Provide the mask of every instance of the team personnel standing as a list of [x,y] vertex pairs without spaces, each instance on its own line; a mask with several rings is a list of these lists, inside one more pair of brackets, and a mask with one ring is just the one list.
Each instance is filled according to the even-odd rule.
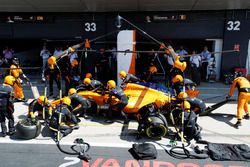
[[[122,111],[124,107],[128,104],[128,98],[121,88],[118,86],[116,86],[116,82],[113,80],[109,80],[107,83],[107,89],[109,90],[108,95],[109,93],[109,97],[107,101],[110,105],[108,113],[108,120],[105,121],[108,123],[112,123],[113,121],[111,119],[113,110],[114,111],[119,111],[124,116],[126,120],[124,121],[127,121],[127,119],[123,111]],[[115,103],[112,102],[112,97],[119,99],[119,101]]]
[[176,97],[179,93],[183,91],[184,80],[182,76],[180,75],[176,75],[172,78],[171,83],[171,87],[175,92]]
[[72,75],[71,64],[69,58],[66,56],[62,58],[58,63],[58,65],[61,71],[61,76],[63,81],[64,80],[65,85],[64,87],[65,89],[63,94],[66,96],[68,92],[68,91],[71,87]]
[[191,71],[191,75],[192,81],[194,81],[198,86],[200,83],[200,73],[199,69],[201,65],[201,59],[200,55],[196,54],[195,50],[194,52],[193,50],[191,57],[190,56]]
[[5,121],[6,119],[7,118],[9,122],[8,123],[9,132],[8,133],[9,135],[13,135],[15,133],[14,120],[14,115],[13,117],[14,109],[13,99],[14,99],[13,85],[15,81],[15,77],[9,75],[5,77],[4,82],[0,87],[0,120],[2,132],[2,136],[5,137],[7,134],[7,129]]
[[146,72],[145,78],[142,80],[145,80],[147,82],[156,82],[158,81],[154,80],[154,76],[156,75],[157,71],[158,71],[156,66],[155,65],[153,61],[149,64],[148,70]]
[[80,79],[79,70],[78,71],[79,67],[79,64],[77,60],[73,60],[71,63],[71,80],[70,87],[72,88],[76,88],[79,84]]
[[48,59],[51,54],[49,50],[47,49],[46,45],[44,45],[42,51],[41,49],[40,55],[42,59],[43,63],[42,70],[42,81],[44,82],[45,81],[44,72],[46,68],[47,62]]
[[186,60],[185,59],[183,56],[183,55],[187,55],[188,53],[184,48],[183,46],[180,46],[180,49],[176,51],[177,54],[181,56],[180,59],[181,62]]
[[14,51],[7,46],[6,46],[4,51],[3,49],[3,54],[5,59],[7,60],[9,66],[12,62],[13,56]]
[[[51,117],[52,113],[52,107],[48,101],[48,99],[47,98],[43,96],[39,96],[37,99],[35,99],[29,104],[28,109],[28,118],[30,118],[33,120],[31,121],[35,121],[36,116],[35,115],[36,111],[38,113],[38,117],[40,118],[47,119]],[[44,114],[43,112],[43,108],[45,107]]]
[[53,96],[53,81],[55,81],[58,89],[59,91],[61,86],[60,77],[60,73],[59,69],[57,65],[55,65],[56,63],[56,58],[54,57],[52,57],[48,59],[48,67],[45,71],[45,76],[48,81],[49,79],[49,92],[50,90],[49,96]]
[[86,117],[86,110],[90,108],[91,106],[91,105],[90,101],[83,97],[78,95],[76,92],[76,89],[72,88],[70,88],[68,94],[69,98],[70,96],[71,101],[71,105],[73,109],[72,112],[74,115],[78,115],[79,113],[80,117],[82,115],[85,119]]
[[205,46],[203,51],[200,53],[201,57],[202,65],[202,76],[201,76],[203,81],[206,81],[207,79],[207,70],[209,62],[210,62],[211,54],[208,50],[208,48],[209,47]]
[[70,63],[73,63],[71,62],[78,59],[78,55],[76,51],[69,53],[68,58],[69,56]]
[[238,77],[236,78],[235,78],[232,84],[228,93],[227,99],[228,97],[229,99],[232,95],[234,91],[234,88],[237,87],[238,89],[238,97],[237,114],[237,118],[238,120],[234,126],[237,128],[242,125],[241,122],[241,121],[243,117],[242,113],[243,111],[244,110],[246,114],[244,117],[245,119],[249,119],[249,115],[250,113],[248,105],[248,103],[250,99],[250,84],[248,80],[244,77]]
[[54,56],[58,56],[59,55],[63,52],[62,47],[56,47],[53,54]]
[[104,83],[107,81],[109,76],[111,77],[109,66],[109,60],[107,56],[105,55],[105,51],[102,47],[102,49],[100,49],[100,54],[96,63],[96,71],[97,79]]
[[19,61],[17,57],[13,58],[12,63],[10,67],[10,75],[14,77],[15,78],[14,87],[14,93],[15,101],[21,101],[25,102],[27,101],[24,96],[23,91],[22,84],[21,86],[22,82],[22,81],[20,77],[23,76],[23,78],[27,80],[29,83],[29,80],[23,72],[19,65]]

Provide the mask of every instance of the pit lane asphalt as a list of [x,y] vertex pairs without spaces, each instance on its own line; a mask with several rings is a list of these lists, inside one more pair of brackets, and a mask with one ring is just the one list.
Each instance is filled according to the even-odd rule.
[[[221,162],[217,161],[213,161],[210,159],[205,159],[201,160],[195,159],[189,159],[181,160],[171,157],[163,150],[157,150],[158,154],[158,158],[150,161],[144,160],[136,161],[128,151],[128,148],[122,148],[92,147],[88,153],[92,159],[88,163],[81,161],[77,158],[73,156],[67,155],[62,153],[57,149],[55,145],[27,144],[0,144],[1,153],[0,156],[1,163],[1,167],[67,167],[131,167],[194,167],[249,167],[249,162],[239,162],[227,161]],[[64,146],[66,150],[68,146]]]
[[[92,146],[89,152],[88,152],[92,159],[89,165],[90,166],[103,159],[98,166],[113,166],[105,163],[111,159],[116,160],[120,166],[124,166],[128,160],[133,160],[133,158],[127,150],[131,148],[133,143],[140,143],[145,141],[150,142],[156,142],[145,138],[138,140],[135,139],[137,124],[136,122],[130,122],[128,127],[124,127],[119,121],[110,125],[105,125],[101,117],[88,120],[82,119],[79,130],[75,130],[72,134],[62,139],[62,145],[72,144],[75,138],[81,137]],[[59,166],[66,163],[72,162],[74,160],[66,157],[73,157],[62,153],[55,146],[50,134],[46,128],[44,128],[42,134],[35,139],[29,140],[20,140],[8,137],[0,138],[0,150],[3,152],[0,154],[1,166],[35,166]],[[250,134],[249,130],[250,122],[249,120],[243,120],[243,126],[238,129],[233,128],[232,126],[236,121],[235,117],[237,104],[234,101],[233,103],[227,104],[217,109],[210,114],[210,116],[199,117],[198,122],[202,127],[202,136],[204,140],[217,143],[246,144],[250,145]],[[165,163],[169,162],[176,166],[181,163],[194,163],[200,166],[205,166],[205,164],[217,164],[226,167],[231,165],[237,166],[250,167],[249,163],[243,162],[215,162],[210,159],[204,160],[189,160],[191,159],[181,160],[175,159],[166,154],[166,153],[159,144],[164,146],[169,144],[169,138],[162,138],[162,140],[157,141],[158,156],[158,160]],[[229,85],[225,85],[221,83],[202,83],[198,88],[201,92],[199,98],[204,99],[207,105],[208,106],[220,101],[229,90]],[[15,103],[15,122],[23,118],[27,113],[27,104],[21,103]],[[29,86],[24,86],[24,90],[26,98],[33,98]],[[37,82],[33,82],[33,85],[38,85],[39,92],[42,94],[44,84]],[[83,166],[81,161],[76,164],[70,166]],[[233,98],[236,98],[237,92],[236,90]],[[139,161],[140,165],[146,161]],[[153,166],[153,161],[151,161],[151,166]],[[125,130],[122,132],[123,127]]]

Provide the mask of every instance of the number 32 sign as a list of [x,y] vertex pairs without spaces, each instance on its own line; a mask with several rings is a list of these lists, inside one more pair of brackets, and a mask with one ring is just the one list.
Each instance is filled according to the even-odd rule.
[[228,21],[227,24],[227,30],[230,31],[240,31],[240,23],[241,25],[240,21],[236,20],[238,21]]

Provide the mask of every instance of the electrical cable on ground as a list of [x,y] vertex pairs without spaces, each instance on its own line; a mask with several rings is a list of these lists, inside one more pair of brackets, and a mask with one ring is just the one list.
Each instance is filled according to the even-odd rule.
[[[78,158],[87,162],[92,159],[91,158],[88,154],[85,153],[88,152],[90,148],[90,144],[86,143],[82,138],[76,138],[74,142],[75,144],[70,147],[73,152],[70,152],[63,149],[60,144],[60,141],[56,141],[56,144],[59,150],[63,153],[70,155],[78,155]],[[74,147],[78,146],[80,150],[79,151]]]

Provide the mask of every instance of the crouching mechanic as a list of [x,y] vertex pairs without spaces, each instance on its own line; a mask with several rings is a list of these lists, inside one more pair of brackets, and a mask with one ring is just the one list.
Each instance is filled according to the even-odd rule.
[[[71,113],[69,108],[71,103],[71,101],[69,97],[64,97],[61,102],[61,104],[57,105],[55,109],[53,111],[49,124],[49,128],[53,131],[58,133],[59,131],[62,135],[62,137],[66,136],[71,133],[74,129],[78,129],[79,128],[76,116]],[[58,135],[57,137],[59,137]]]
[[[108,112],[106,123],[113,123],[112,119],[111,121],[112,113],[113,111],[117,111],[121,112],[122,116],[125,117],[125,121],[128,122],[127,117],[123,111],[122,111],[124,107],[128,104],[128,98],[121,88],[118,86],[116,86],[116,82],[114,80],[110,80],[107,82],[107,86],[109,97],[107,100],[107,103],[111,104],[110,105]],[[112,101],[112,98],[113,96],[119,100],[120,101],[116,102]]]
[[39,113],[37,114],[38,118],[40,118],[45,119],[45,120],[50,118],[52,114],[52,107],[50,103],[49,103],[47,98],[44,96],[40,96],[36,99],[35,99],[29,104],[28,109],[28,118],[32,118],[30,119],[34,122],[36,120],[36,116],[35,113]]
[[165,100],[162,98],[157,98],[154,102],[142,107],[138,112],[137,116],[138,124],[138,134],[137,138],[140,138],[142,132],[144,131],[148,137],[155,138],[160,138],[166,135],[167,131],[167,122],[165,118],[160,112],[161,108],[166,104]]
[[83,84],[82,84],[76,89],[81,90],[90,90],[95,91],[99,90],[103,88],[103,85],[100,81],[96,80],[91,80],[90,78],[86,78],[83,80]]
[[174,90],[176,95],[178,95],[181,91],[182,93],[184,82],[184,80],[182,76],[180,75],[175,75],[171,80],[172,89]]
[[140,82],[141,80],[139,78],[132,74],[126,73],[126,72],[122,70],[122,71],[119,72],[119,76],[122,81],[123,81],[122,84],[131,83]]
[[86,114],[86,110],[90,108],[91,106],[91,105],[90,101],[83,97],[78,95],[76,92],[76,89],[72,88],[70,88],[68,92],[68,96],[70,97],[71,101],[71,105],[73,109],[71,112],[76,116],[79,114],[79,116],[84,116],[82,117],[86,118],[88,117],[84,114]]
[[234,127],[238,129],[242,124],[241,125],[241,121],[243,117],[242,113],[243,111],[244,110],[246,114],[244,117],[245,119],[249,119],[249,112],[248,102],[250,99],[250,82],[244,77],[238,77],[236,78],[235,78],[232,84],[228,93],[227,99],[231,97],[234,91],[234,88],[237,87],[238,89],[238,98],[237,113],[237,117],[238,121],[234,124]]
[[[178,95],[178,100],[181,110],[182,111],[184,111],[184,123],[183,128],[185,129],[182,129],[183,133],[184,133],[184,137],[188,142],[192,140],[193,138],[196,142],[200,142],[202,141],[201,134],[201,128],[197,123],[197,115],[191,110],[191,106],[189,102],[185,99],[188,97],[187,93],[183,92],[180,92]],[[179,121],[181,124],[182,113],[183,112],[181,112],[179,116]]]
[[0,120],[2,132],[2,136],[5,137],[7,134],[7,128],[5,122],[6,118],[7,118],[9,122],[8,123],[9,132],[8,133],[9,135],[13,135],[15,133],[14,120],[14,115],[13,117],[14,110],[14,106],[13,102],[14,98],[13,86],[15,79],[14,77],[10,75],[5,77],[4,82],[0,87]]

